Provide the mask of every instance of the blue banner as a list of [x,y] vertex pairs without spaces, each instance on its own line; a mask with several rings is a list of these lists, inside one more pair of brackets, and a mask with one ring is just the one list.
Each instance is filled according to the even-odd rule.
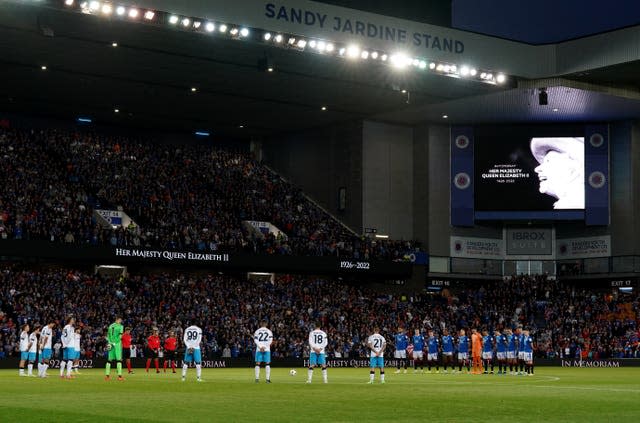
[[585,127],[585,220],[587,225],[609,225],[609,136],[608,125],[590,125]]
[[474,166],[474,162],[473,127],[467,127],[453,126],[451,129],[451,185],[451,224],[455,226],[474,226],[474,188],[473,184]]

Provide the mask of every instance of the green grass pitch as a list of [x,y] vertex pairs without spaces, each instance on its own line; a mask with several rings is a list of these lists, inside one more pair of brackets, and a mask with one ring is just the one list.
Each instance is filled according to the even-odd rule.
[[290,376],[287,369],[272,369],[272,384],[254,383],[253,368],[240,369],[203,369],[203,383],[196,383],[194,370],[190,368],[186,382],[181,382],[179,375],[167,374],[147,374],[139,370],[123,382],[103,380],[103,372],[99,370],[85,370],[74,380],[60,380],[55,369],[47,380],[19,377],[16,370],[0,370],[0,422],[131,422],[148,421],[171,422],[355,422],[416,422],[420,421],[439,422],[640,422],[640,368],[537,368],[535,377],[514,376],[451,374],[394,374],[392,369],[387,370],[387,383],[368,385],[368,369],[329,369],[329,384],[323,385],[320,372],[316,369],[313,385],[305,385],[306,369],[298,369],[297,376]]

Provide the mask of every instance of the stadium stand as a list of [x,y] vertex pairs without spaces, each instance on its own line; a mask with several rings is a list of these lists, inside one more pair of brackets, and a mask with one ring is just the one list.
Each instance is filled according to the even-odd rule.
[[153,327],[158,327],[163,335],[172,330],[180,334],[187,322],[201,322],[205,337],[203,345],[206,357],[219,357],[227,347],[232,357],[249,357],[253,347],[251,335],[262,318],[268,319],[277,340],[274,357],[304,357],[309,326],[320,321],[330,336],[329,357],[364,357],[367,353],[364,343],[373,325],[378,324],[389,340],[399,325],[409,328],[433,328],[437,331],[474,327],[498,329],[520,325],[531,328],[538,343],[537,356],[551,358],[565,357],[591,359],[640,357],[639,329],[636,317],[640,307],[640,296],[620,294],[616,291],[582,289],[540,276],[518,276],[502,282],[469,285],[445,290],[435,295],[423,293],[390,294],[374,289],[323,278],[282,276],[271,283],[224,275],[202,275],[178,273],[144,273],[116,280],[66,268],[27,270],[5,264],[0,275],[0,344],[5,356],[15,356],[19,324],[30,322],[62,321],[65,316],[74,315],[83,327],[83,355],[90,358],[104,354],[104,331],[115,313],[124,315],[124,324],[133,328],[133,336],[141,352],[144,341]]
[[[246,153],[193,145],[157,145],[152,142],[91,133],[3,129],[0,133],[0,147],[2,151],[2,178],[11,182],[0,189],[1,220],[0,229],[2,239],[46,240],[74,244],[157,247],[166,249],[316,256],[333,256],[360,259],[404,260],[420,248],[412,241],[376,240],[355,235],[305,197],[303,193]],[[103,228],[93,219],[93,210],[99,207],[120,208],[133,217],[138,226]],[[285,233],[286,237],[267,234],[260,238],[241,224],[247,220],[270,222]]]

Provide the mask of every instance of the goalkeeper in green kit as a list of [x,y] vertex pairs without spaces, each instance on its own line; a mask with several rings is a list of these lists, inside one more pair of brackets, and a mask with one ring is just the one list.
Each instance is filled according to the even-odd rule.
[[115,322],[110,325],[107,332],[107,344],[108,358],[105,370],[105,380],[110,380],[110,374],[112,362],[116,360],[117,366],[118,381],[123,381],[122,372],[122,345],[121,338],[124,331],[121,317],[116,317]]

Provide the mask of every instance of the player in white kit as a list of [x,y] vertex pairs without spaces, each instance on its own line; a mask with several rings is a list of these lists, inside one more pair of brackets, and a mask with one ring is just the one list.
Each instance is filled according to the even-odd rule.
[[75,330],[73,344],[73,369],[74,373],[79,374],[79,367],[80,353],[81,351],[80,347],[81,341],[81,328],[76,326]]
[[52,330],[55,325],[54,321],[49,323],[50,324],[44,326],[41,330],[40,339],[40,346],[38,366],[38,376],[43,378],[47,377],[47,371],[52,355],[52,340],[53,334]]
[[40,332],[40,326],[36,325],[33,331],[29,336],[28,355],[28,376],[33,378],[33,365],[36,360],[36,356],[38,349],[38,336]]
[[185,347],[185,353],[183,361],[182,376],[182,381],[186,381],[186,376],[189,363],[194,363],[196,368],[196,374],[198,383],[202,381],[201,376],[202,369],[201,364],[202,358],[200,345],[202,340],[202,329],[195,325],[191,325],[184,331],[183,340]]
[[258,383],[260,374],[260,368],[263,364],[265,367],[266,383],[271,383],[270,376],[271,367],[270,369],[271,355],[270,348],[273,341],[273,334],[267,327],[267,322],[262,320],[260,329],[255,331],[253,338],[256,346],[255,363],[255,382]]
[[63,356],[60,362],[60,377],[64,378],[65,366],[67,369],[66,378],[71,379],[71,372],[73,365],[73,355],[74,357],[73,345],[75,334],[74,323],[75,325],[75,318],[71,317],[67,319],[67,323],[63,329],[61,336],[61,340],[63,351]]
[[28,360],[29,342],[29,329],[30,329],[28,324],[24,324],[22,327],[22,330],[20,334],[19,348],[20,352],[19,373],[20,376],[25,376],[24,368],[25,364]]
[[375,367],[380,368],[380,380],[383,385],[385,383],[384,362],[384,353],[386,346],[386,340],[383,336],[379,334],[379,328],[375,327],[372,335],[367,339],[367,345],[371,351],[370,356],[370,375],[369,384],[373,384],[375,376]]
[[325,349],[328,343],[327,334],[323,331],[321,329],[319,325],[315,325],[315,329],[309,333],[309,338],[310,354],[309,361],[308,376],[307,383],[311,383],[313,376],[313,369],[318,366],[321,366],[322,370],[323,382],[328,383]]

